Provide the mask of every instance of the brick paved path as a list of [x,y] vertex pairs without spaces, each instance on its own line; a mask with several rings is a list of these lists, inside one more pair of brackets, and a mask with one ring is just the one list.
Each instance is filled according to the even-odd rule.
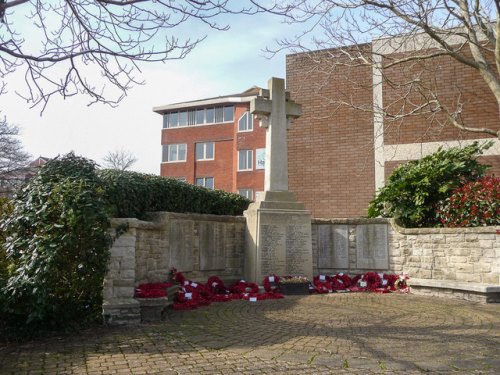
[[291,297],[285,299],[256,302],[238,301],[215,304],[195,311],[169,312],[164,322],[129,328],[112,328],[98,327],[73,337],[58,337],[21,344],[0,346],[0,374],[238,374],[279,374],[385,373],[416,374],[424,372],[437,373],[469,373],[500,374],[500,305],[483,305],[410,295],[332,294],[323,296]]

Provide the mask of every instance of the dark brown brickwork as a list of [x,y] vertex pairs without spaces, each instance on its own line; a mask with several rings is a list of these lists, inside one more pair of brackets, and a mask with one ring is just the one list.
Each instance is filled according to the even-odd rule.
[[329,98],[340,98],[343,92],[351,92],[357,101],[372,105],[372,92],[359,86],[351,87],[351,78],[361,82],[372,81],[371,69],[367,68],[354,69],[340,68],[333,72],[328,70],[329,64],[314,66],[309,57],[304,54],[287,56],[287,89],[291,92],[292,98],[303,106],[303,115],[294,122],[288,135],[289,145],[289,188],[296,193],[298,200],[303,202],[315,217],[329,218],[334,217],[353,217],[366,215],[367,202],[373,197],[374,183],[373,127],[371,115],[343,107],[337,108],[329,102]]
[[[375,194],[374,167],[375,162],[372,113],[335,106],[334,102],[353,102],[362,109],[370,110],[373,104],[372,69],[367,67],[350,68],[332,64],[331,59],[336,51],[327,50],[310,53],[287,55],[287,87],[295,101],[303,105],[303,115],[295,121],[288,135],[289,143],[289,187],[312,213],[314,217],[356,217],[366,215],[367,206]],[[393,82],[402,82],[417,71],[423,69],[422,80],[437,87],[439,95],[448,104],[453,104],[459,94],[465,105],[461,115],[468,126],[488,127],[496,130],[500,129],[499,113],[495,99],[476,71],[447,57],[440,57],[419,66],[401,66],[385,72]],[[427,115],[408,118],[399,123],[391,123],[385,119],[384,140],[385,145],[451,141],[485,138],[489,135],[460,131],[445,122],[442,115],[431,117]],[[383,89],[384,105],[396,102],[397,93],[385,83]],[[500,156],[487,156],[480,160],[493,165],[491,172],[500,175]],[[386,180],[394,168],[405,161],[385,161],[384,171]],[[414,91],[407,99],[417,104],[422,98]]]
[[[383,71],[392,84],[392,88],[384,82],[383,89],[384,106],[391,106],[391,112],[396,113],[404,104],[406,113],[423,102],[424,97],[419,94],[416,85],[412,91],[408,85],[402,85],[400,89],[394,88],[394,85],[410,82],[418,76],[424,87],[430,87],[437,92],[439,99],[449,108],[456,110],[458,101],[462,103],[461,116],[464,125],[476,128],[484,127],[499,131],[500,125],[498,107],[494,96],[480,75],[478,71],[447,56],[441,56],[419,63],[409,63],[396,66]],[[462,131],[450,124],[443,112],[435,115],[427,113],[419,116],[404,119],[404,121],[392,121],[385,119],[384,144],[401,144],[484,138],[489,136],[487,134]],[[430,98],[429,92],[423,88],[423,94]],[[401,100],[409,90],[408,100]],[[385,64],[389,59],[384,59]]]

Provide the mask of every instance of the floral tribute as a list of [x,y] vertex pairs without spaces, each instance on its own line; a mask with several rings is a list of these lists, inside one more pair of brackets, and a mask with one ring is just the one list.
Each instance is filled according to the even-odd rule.
[[168,281],[163,283],[149,283],[141,284],[136,288],[135,293],[135,298],[155,298],[166,297],[167,293],[166,289],[174,285]]
[[239,299],[254,301],[269,299],[276,299],[283,298],[282,294],[278,293],[276,289],[271,287],[272,281],[271,277],[266,277],[269,287],[269,291],[266,287],[264,293],[260,293],[259,286],[255,283],[247,282],[243,280],[236,281],[232,286],[226,287],[223,281],[218,276],[211,276],[208,280],[206,284],[193,282],[185,278],[183,274],[172,268],[173,279],[179,284],[180,290],[177,295],[173,305],[174,310],[187,310],[208,305],[213,302],[224,302]]
[[410,292],[407,283],[408,277],[407,275],[385,274],[387,273],[366,272],[368,273],[353,276],[352,278],[344,273],[339,273],[331,276],[325,275],[318,275],[313,278],[313,293],[348,292],[365,292],[386,293],[398,291],[405,293]]
[[158,298],[167,296],[167,289],[177,284],[180,289],[175,297],[173,306],[174,310],[185,310],[194,309],[201,306],[206,306],[214,302],[224,302],[241,299],[252,301],[256,301],[268,299],[279,299],[285,297],[280,292],[280,284],[309,283],[309,292],[314,293],[351,292],[363,292],[386,293],[394,292],[409,293],[408,275],[403,275],[369,272],[351,277],[344,273],[340,273],[332,275],[316,275],[311,283],[306,277],[298,276],[287,276],[269,275],[263,279],[264,292],[260,293],[258,284],[241,280],[237,281],[228,288],[218,276],[211,276],[206,283],[200,283],[189,280],[180,272],[173,268],[170,277],[171,282],[142,284],[137,287],[135,293],[135,298]]

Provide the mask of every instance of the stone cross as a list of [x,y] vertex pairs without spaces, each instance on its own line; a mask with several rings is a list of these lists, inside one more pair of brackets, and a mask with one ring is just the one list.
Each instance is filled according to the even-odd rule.
[[285,80],[273,77],[268,82],[268,90],[261,89],[259,95],[250,102],[250,111],[260,122],[260,126],[266,128],[265,176],[264,187],[264,191],[288,191],[288,162],[287,131],[290,127],[292,119],[298,118],[302,114],[301,105],[290,100],[289,93],[285,91]]

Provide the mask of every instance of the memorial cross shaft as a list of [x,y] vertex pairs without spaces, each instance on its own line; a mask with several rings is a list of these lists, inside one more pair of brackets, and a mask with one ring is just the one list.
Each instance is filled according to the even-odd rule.
[[302,112],[301,105],[296,103],[289,98],[289,93],[285,91],[285,80],[273,77],[268,82],[268,90],[261,90],[258,96],[250,102],[250,112],[258,118],[260,122],[260,126],[266,128],[265,178],[264,185],[264,191],[288,191],[288,156],[287,131],[290,127],[292,119],[298,118]]

